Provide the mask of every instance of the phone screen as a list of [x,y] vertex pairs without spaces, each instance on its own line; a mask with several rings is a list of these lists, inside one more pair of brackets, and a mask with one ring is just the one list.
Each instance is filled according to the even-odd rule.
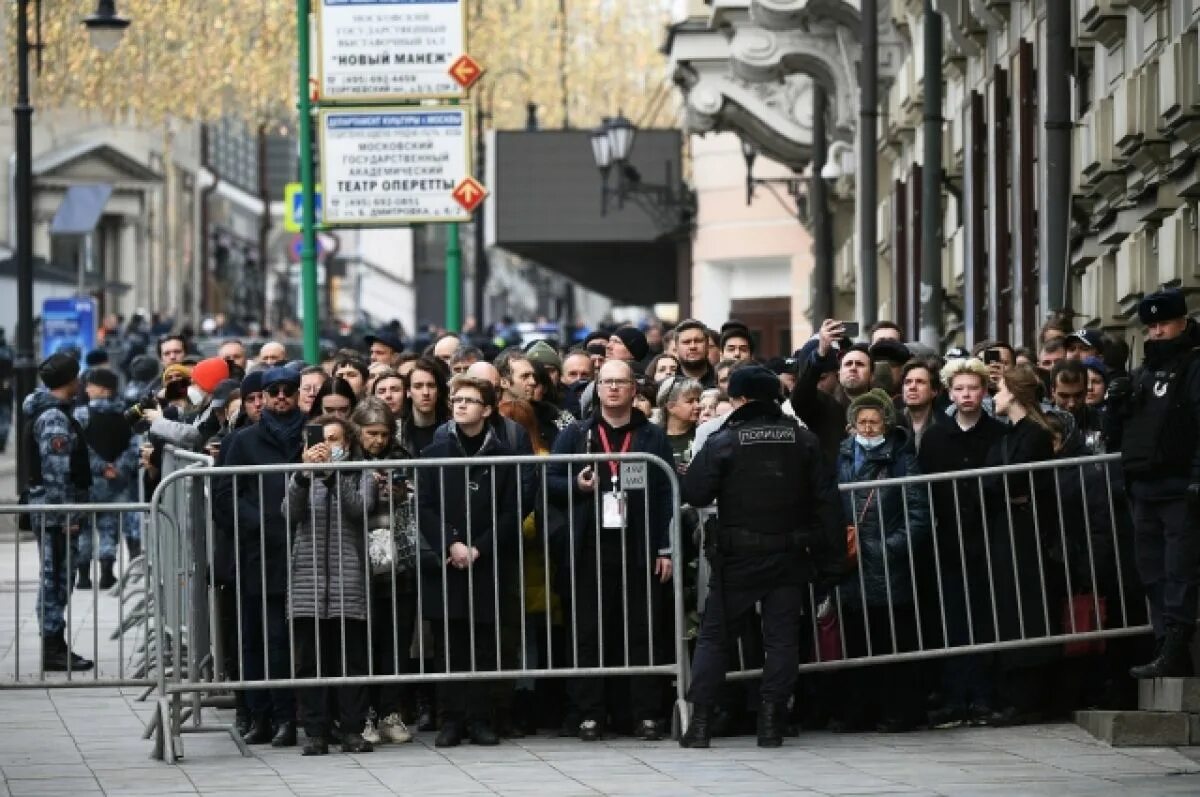
[[324,442],[324,435],[323,426],[316,424],[309,424],[305,426],[305,447],[312,447],[320,443]]
[[860,334],[860,323],[853,321],[843,321],[844,334],[847,339],[857,338]]

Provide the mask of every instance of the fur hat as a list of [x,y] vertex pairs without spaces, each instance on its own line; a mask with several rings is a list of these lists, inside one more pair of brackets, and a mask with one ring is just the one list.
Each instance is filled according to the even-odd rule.
[[731,398],[744,398],[751,401],[778,401],[782,395],[782,386],[778,376],[769,369],[759,365],[753,365],[734,369],[730,374],[727,392]]
[[1138,311],[1139,318],[1143,324],[1147,324],[1180,318],[1187,316],[1187,309],[1186,300],[1183,293],[1177,289],[1167,289],[1147,295],[1139,304]]
[[881,389],[875,388],[853,399],[848,408],[846,417],[848,425],[853,426],[855,425],[858,412],[864,409],[877,409],[883,417],[884,422],[888,430],[894,427],[896,422],[896,410],[892,399],[887,392]]

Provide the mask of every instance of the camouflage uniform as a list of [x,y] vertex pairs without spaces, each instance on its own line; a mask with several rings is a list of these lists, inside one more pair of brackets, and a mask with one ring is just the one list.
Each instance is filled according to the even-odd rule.
[[[118,450],[114,443],[113,450],[98,452],[94,444],[89,444],[88,453],[92,483],[89,492],[89,501],[94,504],[132,502],[136,497],[138,468],[140,457],[138,436],[129,433],[128,439],[117,455],[109,459]],[[119,538],[122,532],[127,540],[140,543],[141,538],[140,515],[134,512],[121,513],[105,512],[85,517],[80,533],[76,539],[76,566],[85,567],[94,557],[103,560],[115,560],[118,554]],[[121,418],[126,404],[119,398],[98,398],[90,401],[87,406],[77,407],[74,412],[75,418],[86,431],[94,415],[125,430],[128,426]],[[109,479],[103,474],[111,463],[117,471],[115,478]],[[98,537],[98,550],[92,551],[96,541],[93,537]],[[95,528],[93,533],[92,523],[93,517]]]
[[[33,418],[32,434],[40,459],[41,484],[30,486],[29,504],[49,506],[86,500],[90,472],[84,468],[72,468],[72,453],[78,459],[87,453],[76,449],[82,442],[69,415],[71,407],[51,393],[39,390],[25,397],[23,410],[27,418]],[[70,579],[73,554],[69,540],[70,534],[78,528],[78,516],[48,512],[33,515],[31,519],[41,553],[41,581],[37,605],[43,636],[60,634],[65,626],[65,614],[70,592]]]

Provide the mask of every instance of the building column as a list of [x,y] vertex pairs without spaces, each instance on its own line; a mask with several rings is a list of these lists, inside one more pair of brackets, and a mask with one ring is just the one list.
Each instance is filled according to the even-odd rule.
[[123,314],[127,315],[131,313],[130,301],[136,304],[140,293],[138,286],[139,272],[137,260],[137,221],[135,216],[126,215],[121,217],[117,238],[116,255],[114,259],[115,272],[109,276],[116,281],[133,285],[135,289],[131,297],[121,299],[116,302]]

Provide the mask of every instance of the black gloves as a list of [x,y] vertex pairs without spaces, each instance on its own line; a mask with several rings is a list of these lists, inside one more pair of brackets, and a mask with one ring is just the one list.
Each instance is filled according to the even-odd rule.
[[1123,376],[1112,379],[1106,391],[1105,399],[1108,404],[1113,407],[1119,407],[1125,404],[1132,397],[1133,391],[1133,387],[1131,379],[1127,376]]

